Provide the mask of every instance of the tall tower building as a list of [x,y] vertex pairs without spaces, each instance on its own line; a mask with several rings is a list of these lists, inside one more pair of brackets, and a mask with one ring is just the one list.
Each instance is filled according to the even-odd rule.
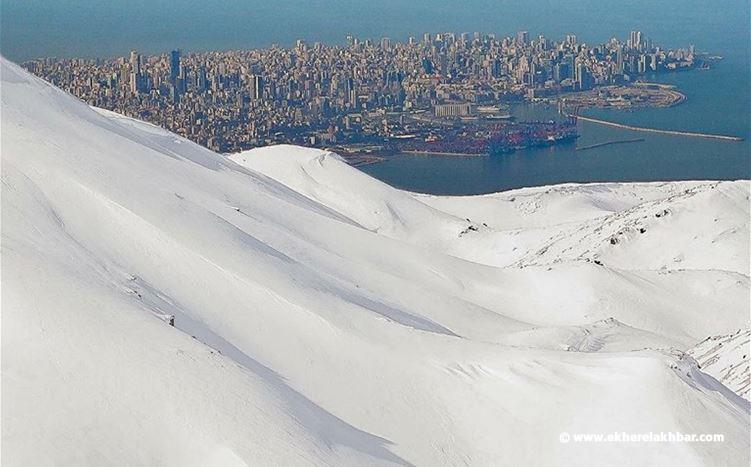
[[631,31],[628,43],[629,48],[634,49],[640,49],[642,42],[642,35],[641,31]]
[[498,78],[502,75],[502,70],[501,61],[497,59],[492,59],[490,63],[490,75],[494,78]]
[[130,51],[130,56],[129,60],[131,68],[131,72],[135,73],[140,74],[141,70],[141,56],[134,50]]
[[176,49],[171,52],[170,59],[170,78],[173,85],[177,79],[180,75],[180,66],[181,68],[180,59],[180,50]]
[[350,107],[355,108],[357,107],[357,91],[355,82],[352,78],[348,78],[346,82],[346,89],[348,100]]
[[583,60],[578,57],[575,61],[574,70],[574,77],[577,89],[584,90],[589,88],[590,80],[589,72]]
[[129,81],[131,94],[135,94],[134,95],[139,93],[139,83],[140,79],[138,74],[134,72],[131,72],[130,75]]
[[250,98],[253,100],[260,100],[263,96],[263,86],[264,86],[262,77],[258,75],[252,75],[250,78]]
[[528,85],[532,86],[533,88],[536,84],[537,65],[536,67],[536,65],[533,61],[529,66]]
[[638,73],[641,74],[645,73],[647,70],[647,56],[643,54],[639,56],[638,67]]
[[548,42],[544,35],[539,35],[538,38],[538,42],[540,49],[545,50],[546,50],[548,46]]
[[518,31],[517,36],[517,42],[521,45],[527,45],[529,42],[529,32],[527,31]]
[[138,52],[134,50],[130,52],[129,62],[130,64],[130,73],[129,80],[130,90],[132,94],[138,94],[142,87],[141,58],[140,54],[136,53]]

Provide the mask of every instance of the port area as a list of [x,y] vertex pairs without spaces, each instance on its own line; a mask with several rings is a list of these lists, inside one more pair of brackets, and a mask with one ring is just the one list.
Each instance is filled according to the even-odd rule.
[[637,82],[629,85],[622,85],[604,86],[584,91],[569,93],[547,100],[553,104],[557,103],[563,112],[573,109],[593,108],[633,109],[644,108],[664,108],[671,107],[681,104],[686,100],[686,96],[677,90],[674,86],[656,83]]
[[396,154],[407,154],[417,156],[476,157],[510,153],[526,148],[547,146],[572,142],[579,136],[575,118],[563,116],[557,121],[515,121],[513,117],[502,114],[500,118],[496,115],[480,115],[458,118],[439,118],[423,112],[409,115],[401,114],[401,123],[399,128],[406,130],[386,137],[373,135],[369,138],[357,143],[339,144],[327,148],[339,154],[352,165],[365,165],[380,162],[383,158]]
[[400,151],[404,153],[424,153],[444,155],[455,155],[465,157],[471,155],[493,155],[511,153],[522,149],[560,144],[574,141],[579,136],[575,119],[567,118],[563,121],[505,121],[501,122],[489,120],[466,124],[454,130],[445,130],[438,135],[420,140],[406,140],[401,143]]

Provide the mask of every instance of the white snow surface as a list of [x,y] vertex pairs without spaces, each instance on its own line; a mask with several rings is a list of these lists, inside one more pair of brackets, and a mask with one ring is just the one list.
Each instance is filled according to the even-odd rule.
[[[749,405],[683,353],[708,335],[725,335],[749,328],[749,183],[745,181],[567,185],[525,189],[477,197],[436,197],[399,191],[348,166],[334,153],[288,146],[264,148],[224,157],[149,124],[90,107],[2,59],[2,466],[481,465],[748,465]],[[664,432],[724,434],[722,443],[560,443],[559,433]]]
[[739,395],[748,400],[751,396],[751,366],[748,361],[751,357],[751,330],[738,329],[734,334],[709,336],[703,341],[687,351],[698,363],[702,371],[712,376]]

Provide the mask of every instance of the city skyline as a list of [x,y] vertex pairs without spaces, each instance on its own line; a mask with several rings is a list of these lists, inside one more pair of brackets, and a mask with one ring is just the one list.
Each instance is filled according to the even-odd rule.
[[384,37],[376,41],[348,35],[344,46],[332,46],[298,40],[294,47],[183,53],[178,48],[167,54],[143,56],[136,51],[116,59],[43,59],[23,63],[25,67],[94,105],[156,123],[217,151],[227,152],[277,142],[317,145],[339,143],[374,143],[373,138],[403,137],[425,129],[426,123],[390,118],[391,114],[429,111],[439,117],[460,117],[474,114],[477,107],[551,96],[606,85],[624,84],[648,72],[695,67],[696,52],[692,45],[682,49],[664,49],[637,30],[624,40],[612,38],[604,44],[588,45],[572,33],[554,41],[540,34],[533,38],[526,30],[504,37],[480,33],[428,33],[400,42]]
[[[723,0],[710,6],[698,0],[673,1],[669,10],[660,2],[640,0],[626,4],[617,0],[553,2],[542,0],[488,2],[484,0],[467,0],[460,9],[448,3],[439,5],[427,0],[405,2],[390,0],[379,2],[322,0],[318,2],[304,2],[297,0],[280,0],[272,3],[250,0],[229,2],[212,0],[185,0],[177,4],[166,0],[142,0],[99,2],[84,0],[75,2],[2,0],[0,49],[5,57],[18,62],[41,57],[56,56],[61,58],[82,57],[87,58],[120,56],[135,48],[146,54],[164,53],[178,47],[193,51],[230,50],[267,47],[274,43],[287,47],[299,38],[331,44],[342,44],[347,33],[377,39],[382,35],[403,41],[411,34],[419,36],[425,31],[484,31],[504,35],[514,35],[518,29],[527,29],[533,37],[539,30],[554,37],[576,30],[583,42],[603,42],[616,33],[620,38],[634,29],[654,32],[654,38],[669,47],[675,47],[695,39],[709,50],[727,55],[734,50],[749,58],[749,46],[730,39],[734,36],[748,38],[748,3],[737,0]],[[149,11],[148,21],[144,21],[143,11]]]

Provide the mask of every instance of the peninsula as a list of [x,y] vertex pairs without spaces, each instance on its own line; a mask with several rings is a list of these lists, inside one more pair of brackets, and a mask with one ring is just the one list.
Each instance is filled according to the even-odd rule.
[[129,56],[106,59],[39,59],[24,63],[23,67],[95,106],[154,123],[213,150],[227,154],[269,144],[290,143],[323,148],[342,148],[343,153],[361,154],[352,162],[358,164],[376,161],[369,152],[374,146],[384,148],[384,152],[403,151],[458,154],[486,154],[543,144],[556,144],[577,136],[562,122],[513,122],[507,107],[517,102],[561,99],[566,107],[608,106],[622,108],[675,105],[684,99],[678,90],[638,82],[644,75],[708,67],[713,58],[696,51],[693,45],[677,49],[666,49],[635,30],[624,41],[614,38],[602,44],[588,44],[571,33],[556,41],[521,30],[514,37],[475,33],[429,33],[400,42],[384,37],[377,41],[348,36],[345,45],[309,44],[301,40],[288,49],[274,46],[263,49],[186,53],[176,50],[162,55],[144,56],[133,50]]

